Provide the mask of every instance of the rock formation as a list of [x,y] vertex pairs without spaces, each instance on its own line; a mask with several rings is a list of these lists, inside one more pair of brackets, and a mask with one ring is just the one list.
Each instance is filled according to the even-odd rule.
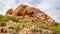
[[9,9],[6,13],[7,16],[8,14],[11,15],[19,17],[17,16],[23,16],[28,15],[30,17],[35,17],[39,20],[50,24],[56,24],[55,20],[54,20],[42,11],[36,8],[30,7],[26,5],[19,5],[15,10]]
[[9,9],[8,11],[7,9],[6,15],[11,15],[13,10],[14,9]]

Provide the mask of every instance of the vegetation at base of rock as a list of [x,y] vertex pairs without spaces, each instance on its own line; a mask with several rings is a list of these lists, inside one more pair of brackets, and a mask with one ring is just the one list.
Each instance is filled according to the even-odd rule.
[[53,33],[53,34],[57,33],[55,34],[59,34],[60,32],[60,25],[56,25],[58,26],[53,26],[49,27],[49,31],[50,29]]
[[4,21],[0,21],[0,26],[6,26],[8,24]]
[[17,18],[15,16],[4,16],[4,20],[3,18],[4,21],[8,21],[11,20],[13,21]]
[[14,23],[11,23],[7,24],[7,25],[9,29],[14,29],[15,28],[15,24]]
[[0,15],[0,21],[5,17],[2,15]]
[[[49,24],[47,24],[43,22],[39,21],[38,21],[35,23],[31,22],[33,21],[28,20],[25,18],[24,18],[20,20],[18,21],[20,22],[13,22],[9,23],[8,21],[11,20],[12,21],[16,20],[16,17],[14,16],[6,16],[0,15],[0,20],[1,18],[0,22],[0,26],[5,26],[9,28],[10,29],[12,29],[18,32],[19,31],[23,29],[25,26],[26,28],[29,27],[27,28],[31,27],[31,29],[30,29],[32,32],[35,31],[42,29],[47,29],[51,31],[52,31],[53,34],[59,34],[60,32],[60,24],[56,25],[49,26],[51,25]],[[8,22],[8,24],[6,23]]]
[[16,24],[15,29],[17,32],[22,29],[22,26],[20,24]]
[[[38,22],[34,25],[33,30],[38,30],[38,28],[45,28],[43,27],[49,28],[48,27],[46,23],[45,25],[43,22]],[[46,26],[47,26],[47,27],[46,27]]]
[[28,27],[33,25],[31,21],[24,18],[19,21],[23,27],[24,24],[24,26],[28,26]]
[[10,20],[14,21],[16,18],[16,16],[10,16],[4,15],[6,16],[0,15],[0,21],[6,21],[6,22]]

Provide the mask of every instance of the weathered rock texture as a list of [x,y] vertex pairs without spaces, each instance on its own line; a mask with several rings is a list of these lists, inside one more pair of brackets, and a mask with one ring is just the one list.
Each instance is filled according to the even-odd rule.
[[23,16],[28,15],[30,17],[35,17],[40,21],[47,22],[45,23],[52,24],[56,24],[55,20],[54,20],[42,11],[38,9],[31,7],[30,7],[26,5],[19,5],[15,10],[11,9],[9,9],[6,13],[6,15],[10,15],[17,16],[17,17],[20,16],[25,17]]
[[13,10],[14,9],[10,9],[8,10],[7,10],[6,14],[9,15],[11,15]]

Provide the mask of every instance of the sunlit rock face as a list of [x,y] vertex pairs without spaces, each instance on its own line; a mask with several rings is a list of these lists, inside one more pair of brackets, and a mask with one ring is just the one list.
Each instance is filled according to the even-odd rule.
[[21,5],[18,6],[15,10],[11,9],[9,9],[6,13],[6,15],[10,15],[17,16],[23,16],[24,17],[26,15],[30,17],[36,18],[35,17],[39,20],[37,21],[41,21],[51,24],[58,24],[54,21],[56,20],[54,20],[42,11],[36,8],[30,7],[26,5],[21,4]]

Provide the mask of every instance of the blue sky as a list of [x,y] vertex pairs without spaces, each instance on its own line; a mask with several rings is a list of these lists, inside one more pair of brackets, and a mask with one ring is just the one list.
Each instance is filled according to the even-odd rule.
[[47,14],[58,22],[60,22],[60,0],[0,0],[0,14],[3,14],[4,15],[9,8],[11,8],[15,9],[18,5],[23,4],[30,5],[30,6],[38,8]]

